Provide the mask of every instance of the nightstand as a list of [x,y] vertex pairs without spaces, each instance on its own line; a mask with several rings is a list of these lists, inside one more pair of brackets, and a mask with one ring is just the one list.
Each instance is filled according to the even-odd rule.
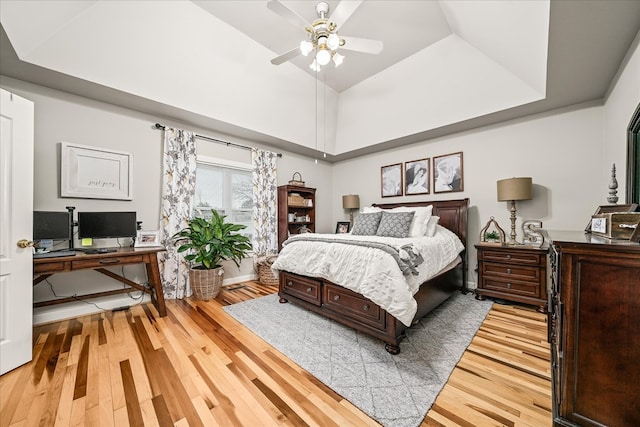
[[476,244],[478,265],[478,282],[476,292],[476,299],[483,300],[487,297],[493,297],[537,306],[539,312],[546,313],[547,305],[547,289],[546,285],[547,273],[547,247],[539,248],[524,245],[518,246],[496,246]]

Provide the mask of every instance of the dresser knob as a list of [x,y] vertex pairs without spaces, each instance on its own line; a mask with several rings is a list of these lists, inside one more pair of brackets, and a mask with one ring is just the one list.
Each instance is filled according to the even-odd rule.
[[336,295],[333,297],[334,301],[338,301],[340,298],[340,296],[338,295]]
[[370,305],[369,304],[365,304],[363,307],[364,312],[365,311],[369,311],[370,307]]
[[287,286],[291,287],[293,284],[291,281],[288,281],[287,284]]
[[513,271],[509,268],[507,268],[507,274],[511,274],[512,272]]
[[310,293],[312,290],[311,286],[310,288],[309,286],[306,290],[307,293]]
[[507,283],[507,288],[511,289],[510,288],[512,287],[512,284],[511,283]]

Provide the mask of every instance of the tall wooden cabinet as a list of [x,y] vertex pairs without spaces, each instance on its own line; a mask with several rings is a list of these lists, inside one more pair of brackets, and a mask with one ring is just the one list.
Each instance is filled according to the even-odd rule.
[[640,426],[640,275],[640,244],[627,241],[605,239],[582,232],[560,232],[548,231],[551,243],[552,290],[549,311],[550,339],[552,354],[552,405],[555,426]]
[[288,238],[290,234],[299,234],[303,230],[308,230],[315,233],[315,209],[316,205],[315,197],[316,189],[307,187],[285,185],[278,187],[278,250],[282,249],[282,243]]

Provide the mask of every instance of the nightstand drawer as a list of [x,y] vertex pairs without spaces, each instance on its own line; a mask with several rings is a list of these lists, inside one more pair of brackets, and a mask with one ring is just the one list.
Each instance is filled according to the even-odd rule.
[[483,290],[501,292],[507,294],[524,296],[536,298],[540,298],[541,289],[538,283],[534,283],[522,282],[500,278],[496,278],[483,276],[481,286]]
[[492,262],[485,262],[481,264],[481,272],[483,277],[490,278],[498,278],[504,280],[514,280],[531,282],[537,285],[540,283],[541,273],[541,269],[537,267],[532,267],[522,266],[491,263]]
[[545,265],[546,261],[546,254],[541,254],[513,251],[487,250],[479,251],[479,255],[478,259],[487,262],[506,263],[523,265]]
[[280,284],[282,292],[319,306],[321,305],[321,282],[299,277],[295,277],[284,273],[284,283]]

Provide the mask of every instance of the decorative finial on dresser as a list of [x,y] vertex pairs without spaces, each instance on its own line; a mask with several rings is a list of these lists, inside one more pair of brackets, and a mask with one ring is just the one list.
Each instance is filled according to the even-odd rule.
[[607,201],[612,204],[616,204],[618,200],[617,192],[618,184],[616,177],[616,172],[615,163],[614,163],[612,168],[611,175],[611,180],[608,187],[609,189],[609,196],[607,197]]

